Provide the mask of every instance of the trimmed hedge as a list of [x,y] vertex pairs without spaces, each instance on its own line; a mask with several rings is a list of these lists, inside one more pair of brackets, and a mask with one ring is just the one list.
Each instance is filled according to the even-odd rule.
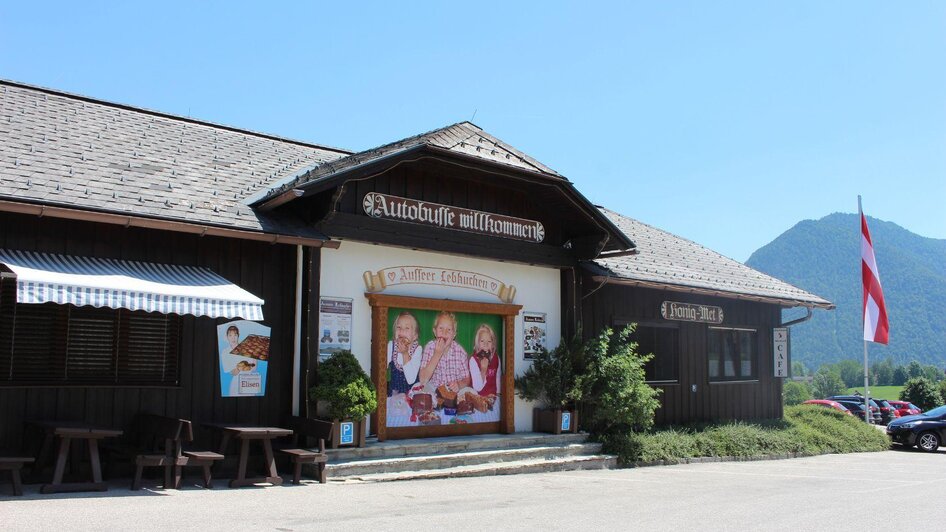
[[699,457],[728,457],[747,458],[777,455],[806,455],[880,451],[889,449],[890,441],[884,433],[851,416],[815,405],[786,406],[784,419],[751,423],[733,422],[721,424],[705,424],[674,427],[646,433],[631,433],[624,435],[613,435],[603,438],[605,452],[616,454],[623,465],[660,461],[676,463]]

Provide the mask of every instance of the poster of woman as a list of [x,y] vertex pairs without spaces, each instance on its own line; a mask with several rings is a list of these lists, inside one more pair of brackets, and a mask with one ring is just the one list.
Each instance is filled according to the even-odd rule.
[[270,328],[253,321],[238,320],[222,324],[217,327],[218,335],[218,347],[220,367],[220,388],[222,397],[249,397],[265,395],[266,379],[270,350]]
[[390,308],[388,312],[387,375],[387,427],[404,427],[499,422],[500,398],[502,393],[503,317],[496,315],[396,308]]

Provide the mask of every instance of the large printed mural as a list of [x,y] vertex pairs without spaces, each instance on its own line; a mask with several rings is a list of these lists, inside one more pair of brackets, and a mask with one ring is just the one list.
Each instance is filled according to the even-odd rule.
[[396,308],[389,308],[387,320],[389,341],[387,345],[387,427],[407,427],[496,422],[500,420],[500,403],[504,349],[503,317],[499,315]]

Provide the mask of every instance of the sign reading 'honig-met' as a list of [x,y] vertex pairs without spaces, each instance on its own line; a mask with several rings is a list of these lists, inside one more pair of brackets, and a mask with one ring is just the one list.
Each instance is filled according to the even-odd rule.
[[668,301],[663,301],[660,308],[661,316],[665,319],[670,320],[694,322],[718,324],[722,323],[724,318],[723,311],[720,307],[685,303]]
[[374,218],[396,220],[505,238],[539,243],[543,241],[545,234],[544,227],[540,222],[536,221],[423,201],[371,192],[364,196],[363,207],[366,214]]

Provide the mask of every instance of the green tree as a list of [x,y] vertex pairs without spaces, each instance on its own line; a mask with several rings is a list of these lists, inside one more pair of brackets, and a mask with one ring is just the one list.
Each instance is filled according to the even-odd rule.
[[812,392],[815,397],[822,398],[840,394],[845,390],[845,384],[834,370],[827,366],[824,366],[815,373],[812,383]]
[[941,380],[937,385],[937,390],[940,394],[940,398],[946,401],[946,380]]
[[915,361],[911,361],[907,367],[907,372],[910,379],[914,379],[923,376],[923,367],[918,361],[914,360]]
[[804,377],[809,375],[809,370],[803,362],[799,361],[792,361],[791,368],[791,377]]
[[901,365],[895,367],[893,375],[892,385],[899,386],[903,386],[910,377],[905,367]]
[[919,377],[908,380],[900,394],[900,400],[908,401],[916,405],[925,411],[936,407],[942,404],[942,399],[939,392],[934,384],[924,377]]
[[785,405],[790,406],[799,404],[812,398],[811,390],[807,383],[795,381],[786,381],[783,386],[783,400]]
[[891,359],[888,358],[884,360],[873,364],[870,369],[872,377],[872,381],[875,385],[882,386],[886,386],[893,385],[894,366]]
[[653,424],[655,411],[660,405],[658,398],[660,391],[646,384],[644,364],[654,356],[650,354],[638,354],[636,342],[629,341],[635,325],[630,325],[616,335],[609,327],[588,343],[582,353],[582,359],[576,361],[577,385],[581,390],[580,395],[589,415],[592,432],[600,435],[621,434],[649,429]]
[[932,382],[937,383],[944,379],[944,374],[942,370],[938,367],[934,365],[924,365],[923,368],[923,376],[928,379]]
[[864,372],[862,363],[854,360],[842,360],[835,365],[838,374],[846,387],[855,387],[863,385],[863,378]]

